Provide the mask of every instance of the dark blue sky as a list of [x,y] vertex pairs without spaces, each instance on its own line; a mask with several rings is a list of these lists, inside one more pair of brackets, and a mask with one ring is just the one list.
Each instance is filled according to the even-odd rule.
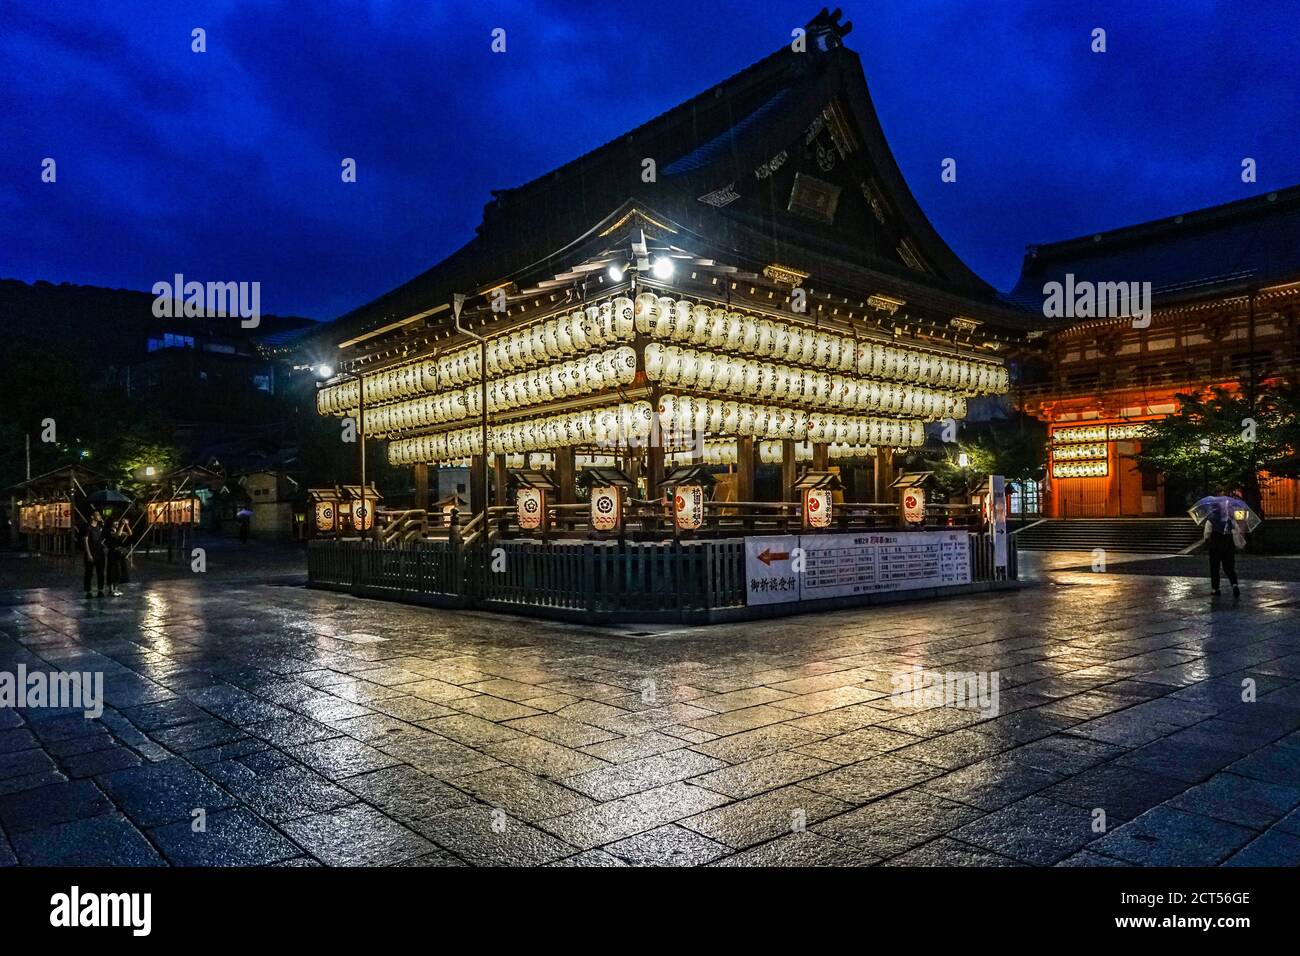
[[[597,2],[570,0],[329,0],[321,3],[232,0],[209,2],[0,0],[0,276],[145,289],[178,271],[202,280],[259,280],[264,311],[332,318],[414,275],[470,239],[490,189],[518,185],[618,135],[770,53],[818,11],[816,0]],[[1300,0],[858,0],[844,5],[887,137],[914,192],[941,234],[975,270],[1000,289],[1013,285],[1025,244],[1071,237],[1300,183]],[[342,157],[358,160],[358,183],[340,182]],[[940,161],[958,159],[958,182],[940,183]],[[1108,53],[1089,52],[1092,28],[1106,28]],[[208,53],[190,52],[190,30],[206,28]],[[1258,161],[1258,183],[1241,182],[1242,157]],[[58,161],[56,185],[39,181],[44,157]],[[507,30],[507,54],[489,50],[494,27]]]

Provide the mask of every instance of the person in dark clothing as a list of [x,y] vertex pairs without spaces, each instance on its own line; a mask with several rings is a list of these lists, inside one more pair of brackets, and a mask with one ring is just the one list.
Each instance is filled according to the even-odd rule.
[[1234,597],[1241,596],[1235,566],[1235,556],[1237,548],[1235,537],[1241,533],[1229,508],[1216,508],[1207,521],[1207,527],[1209,531],[1208,548],[1212,593],[1216,595],[1220,593],[1220,583],[1221,569],[1231,583]]
[[241,544],[247,544],[249,539],[250,521],[250,517],[242,512],[238,516],[238,531]]
[[106,528],[105,538],[108,582],[111,596],[121,596],[118,585],[127,582],[126,563],[130,529],[125,519],[119,519]]
[[105,534],[101,514],[94,510],[82,535],[84,568],[83,581],[86,599],[91,596],[91,587],[92,573],[95,577],[97,584],[97,596],[102,597],[104,592],[106,561],[107,556]]

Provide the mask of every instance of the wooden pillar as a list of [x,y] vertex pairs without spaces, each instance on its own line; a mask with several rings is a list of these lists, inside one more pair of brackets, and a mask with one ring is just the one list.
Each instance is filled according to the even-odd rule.
[[556,469],[556,481],[559,486],[558,499],[558,504],[571,504],[576,502],[576,472],[575,449],[571,446],[559,448],[555,451]]
[[893,462],[894,452],[893,448],[878,447],[875,460],[875,503],[887,503],[894,500],[894,490],[890,488],[894,478],[894,467]]
[[665,476],[664,461],[664,450],[662,444],[647,446],[646,455],[647,500],[654,500],[661,496],[661,486]]
[[813,457],[812,462],[812,469],[818,471],[824,471],[828,469],[829,465],[829,447],[828,443],[821,442],[819,443],[813,443],[812,448]]
[[429,468],[427,463],[421,462],[415,464],[413,469],[414,485],[414,508],[418,510],[429,510]]
[[470,460],[469,488],[470,508],[471,516],[476,515],[483,511],[486,503],[487,488],[485,484],[485,459],[483,455],[473,455]]
[[751,502],[755,500],[755,459],[754,438],[747,436],[736,438],[737,446],[737,462],[736,466],[737,482],[737,500],[743,502]]
[[494,458],[494,505],[503,506],[507,504],[507,475],[506,456],[498,453]]
[[783,439],[781,443],[782,450],[781,471],[781,500],[789,502],[794,500],[794,484],[797,478],[795,443],[793,439]]

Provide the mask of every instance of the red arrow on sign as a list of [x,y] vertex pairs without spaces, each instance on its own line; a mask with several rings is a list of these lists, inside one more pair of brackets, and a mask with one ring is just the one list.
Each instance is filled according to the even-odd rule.
[[774,561],[788,560],[790,557],[790,552],[773,552],[769,549],[765,549],[757,558],[769,566]]

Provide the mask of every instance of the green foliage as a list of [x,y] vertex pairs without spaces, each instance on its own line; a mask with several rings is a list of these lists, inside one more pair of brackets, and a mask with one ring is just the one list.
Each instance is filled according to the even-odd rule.
[[[1021,415],[1010,420],[964,424],[958,443],[931,443],[906,453],[900,462],[906,471],[933,471],[933,490],[936,496],[950,501],[964,499],[968,492],[992,475],[1002,475],[1009,480],[1041,479],[1046,457],[1046,425],[1030,416]],[[966,465],[961,465],[962,455],[966,456]]]
[[1293,385],[1274,382],[1260,387],[1253,403],[1247,394],[1217,387],[1206,394],[1178,394],[1178,412],[1148,426],[1148,437],[1144,438],[1138,462],[1169,475],[1181,475],[1197,483],[1204,493],[1241,492],[1252,505],[1259,507],[1259,476],[1264,473],[1279,477],[1300,477],[1300,391]]

